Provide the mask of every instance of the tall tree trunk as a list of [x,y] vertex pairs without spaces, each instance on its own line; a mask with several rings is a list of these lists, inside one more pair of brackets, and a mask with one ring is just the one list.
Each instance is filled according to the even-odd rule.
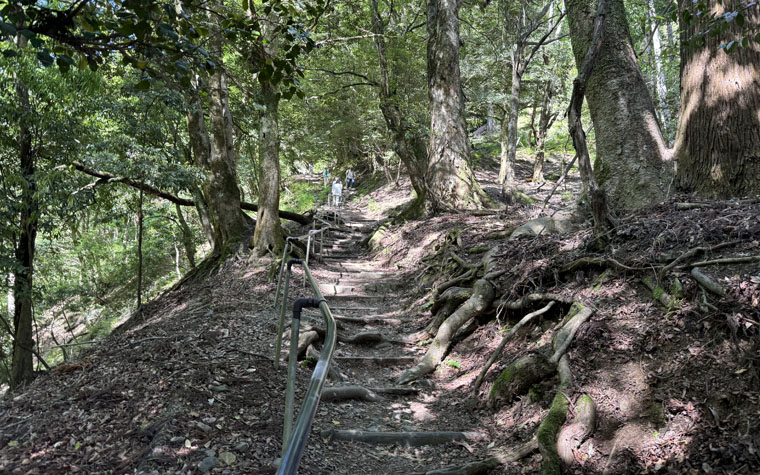
[[[681,104],[678,132],[674,149],[678,167],[677,182],[683,188],[706,196],[729,197],[760,193],[760,93],[760,43],[750,40],[747,47],[740,47],[728,54],[720,50],[719,45],[740,40],[742,33],[736,22],[732,22],[726,31],[715,37],[706,34],[704,46],[694,49],[689,47],[687,40],[705,27],[699,24],[694,7],[690,1],[681,0],[679,4],[682,36],[681,57]],[[715,0],[708,0],[708,11],[717,13],[738,8],[741,2],[733,0],[720,3]],[[755,7],[744,11],[746,25],[760,25],[760,11]],[[683,21],[684,9],[691,9],[695,23],[686,26]]]
[[378,60],[380,72],[380,108],[387,127],[390,133],[394,151],[406,168],[416,195],[415,201],[410,205],[405,217],[414,219],[420,217],[424,211],[424,205],[427,193],[427,186],[425,182],[425,175],[427,167],[427,149],[421,131],[411,129],[409,122],[399,108],[396,93],[390,89],[390,76],[386,54],[384,35],[385,28],[379,13],[377,0],[371,0],[372,16],[372,30],[378,55]]
[[142,308],[142,298],[143,276],[143,226],[144,222],[143,215],[143,190],[139,190],[139,194],[138,215],[137,219],[138,223],[138,245],[137,250],[138,258],[137,281],[137,299],[136,310],[140,312]]
[[[207,171],[210,169],[210,161],[211,147],[208,133],[206,128],[202,102],[199,93],[200,81],[197,77],[191,92],[187,117],[188,135],[189,135],[193,158],[193,163],[200,168]],[[211,219],[207,201],[201,190],[195,187],[192,192],[203,230],[212,249],[215,247],[214,240],[215,234]]]
[[[662,58],[662,50],[659,27],[653,34],[652,39],[651,52],[654,65],[656,98],[659,106],[658,110],[663,134],[668,138],[671,118],[670,109],[667,100],[667,87]],[[648,8],[647,12],[652,26],[656,23],[655,19],[657,15],[654,4],[654,0],[648,0]]]
[[[610,0],[604,35],[600,53],[590,77],[586,94],[596,134],[597,159],[594,165],[597,182],[606,190],[609,201],[614,209],[636,209],[661,200],[666,196],[670,179],[669,153],[659,127],[649,93],[640,71],[632,48],[623,0]],[[591,0],[569,0],[566,2],[573,50],[577,66],[580,67],[591,41],[597,1]]]
[[514,45],[511,57],[512,66],[511,81],[511,87],[508,106],[506,116],[506,127],[504,127],[506,134],[506,150],[502,146],[501,157],[501,164],[498,178],[500,183],[502,183],[502,193],[508,203],[511,203],[513,199],[513,193],[516,187],[514,168],[516,160],[516,155],[518,135],[519,102],[522,83],[524,43],[519,41]]
[[[284,239],[278,213],[280,194],[280,167],[279,158],[280,140],[278,124],[278,107],[279,99],[275,86],[268,82],[261,81],[263,109],[261,113],[261,121],[259,133],[259,158],[261,177],[259,184],[259,205],[254,240],[255,253],[260,256],[271,253],[278,255],[284,244]],[[271,40],[270,45],[274,44],[273,50],[267,51],[271,55],[276,55],[276,40]]]
[[427,29],[428,37],[427,50],[428,90],[431,121],[429,155],[426,177],[429,211],[436,212],[447,209],[478,207],[483,205],[483,192],[477,184],[469,165],[469,147],[465,121],[464,97],[461,83],[459,63],[459,28],[458,13],[460,5],[459,0],[427,0]]
[[[554,94],[554,90],[552,80],[548,79],[544,86],[544,90],[539,118],[539,125],[536,134],[536,158],[533,172],[532,181],[536,183],[545,183],[544,173],[545,153],[546,138],[550,127],[554,117],[551,107],[551,101]],[[548,58],[545,54],[545,64],[548,64]]]
[[184,249],[191,268],[196,268],[195,256],[196,248],[193,234],[191,229],[187,223],[181,210],[181,206],[175,203],[175,209],[180,227]]
[[[243,237],[244,227],[240,206],[240,193],[238,188],[236,172],[236,162],[230,110],[228,100],[228,90],[225,73],[222,67],[217,67],[209,79],[210,97],[210,106],[209,115],[211,127],[209,166],[204,188],[204,195],[209,199],[208,204],[214,229],[214,254],[222,256],[226,256],[237,251]],[[214,13],[209,11],[210,51],[219,61],[222,57],[222,47],[223,37],[219,20]]]
[[[35,159],[32,141],[32,125],[31,108],[28,87],[17,77],[15,84],[16,96],[21,112],[19,120],[18,150],[21,175],[23,179],[20,197],[19,233],[15,251],[15,257],[18,267],[13,285],[14,305],[13,321],[14,325],[14,335],[10,388],[14,389],[32,380],[34,376],[33,359],[33,276],[38,217],[38,204],[35,195],[36,190],[35,173]],[[26,38],[19,34],[17,41],[20,49],[26,47]]]

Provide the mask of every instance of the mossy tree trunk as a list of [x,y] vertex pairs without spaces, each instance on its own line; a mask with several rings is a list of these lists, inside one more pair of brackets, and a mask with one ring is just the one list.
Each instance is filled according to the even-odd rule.
[[[279,159],[280,139],[278,117],[279,95],[275,84],[260,77],[262,103],[264,107],[260,117],[261,121],[259,132],[259,161],[261,178],[259,182],[259,206],[257,214],[257,221],[254,236],[254,243],[255,253],[260,256],[268,254],[278,255],[284,244],[284,239],[279,216],[278,216],[280,196],[280,168]],[[263,34],[267,41],[264,50],[268,57],[275,57],[278,52],[278,43],[271,26],[277,18],[272,18],[272,23],[267,22],[263,29]]]
[[391,79],[386,52],[385,33],[385,26],[380,15],[377,0],[371,0],[372,14],[372,30],[377,51],[380,74],[380,88],[379,92],[380,108],[387,127],[391,135],[394,151],[406,168],[416,195],[415,201],[408,208],[405,214],[405,218],[414,219],[419,218],[424,212],[424,205],[427,194],[427,186],[425,180],[428,159],[427,154],[427,149],[422,131],[414,129],[401,111],[396,91],[390,87]]
[[484,203],[484,194],[476,182],[469,164],[470,153],[465,122],[464,96],[461,84],[459,61],[459,26],[458,13],[460,6],[460,0],[427,0],[427,24],[428,40],[427,49],[428,91],[431,122],[428,155],[428,165],[426,173],[428,211],[435,212],[451,209],[481,207]]
[[[704,45],[698,48],[693,47],[686,41],[706,26],[697,21],[696,5],[690,1],[680,0],[679,4],[681,31],[681,101],[678,132],[674,149],[678,168],[677,179],[680,187],[704,195],[716,197],[730,197],[760,193],[760,87],[760,43],[750,40],[746,47],[739,47],[727,55],[719,45],[741,40],[743,32],[734,20],[724,32],[716,36],[706,35]],[[708,0],[707,11],[718,14],[737,9],[743,3],[736,0],[724,1]],[[745,11],[745,25],[760,25],[760,9],[756,6]],[[687,10],[692,14],[693,22],[685,25],[683,15]]]
[[[222,67],[217,67],[209,79],[210,97],[209,115],[211,126],[210,150],[207,176],[204,185],[204,194],[207,198],[215,235],[214,244],[214,255],[226,256],[237,251],[243,236],[244,224],[241,214],[239,189],[237,184],[236,159],[232,129],[232,119],[228,99],[228,90],[226,76]],[[223,51],[223,37],[219,20],[215,13],[209,11],[210,51],[216,58],[221,58]]]
[[[589,79],[586,94],[597,138],[597,156],[594,168],[596,179],[606,192],[613,209],[636,209],[663,199],[667,192],[672,167],[669,161],[669,153],[662,135],[648,90],[642,76],[632,47],[623,0],[610,0],[601,49]],[[591,44],[597,7],[597,0],[568,0],[566,4],[573,52],[579,69]]]

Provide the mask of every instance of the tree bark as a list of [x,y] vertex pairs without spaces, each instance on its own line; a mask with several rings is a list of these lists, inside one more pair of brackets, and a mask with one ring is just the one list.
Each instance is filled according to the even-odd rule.
[[460,6],[459,0],[427,0],[427,30],[428,34],[427,55],[428,69],[428,91],[431,120],[429,153],[426,181],[428,188],[428,200],[429,212],[437,212],[449,209],[483,207],[483,192],[477,184],[469,165],[469,147],[465,121],[464,97],[461,83],[459,61],[459,21],[457,16]]
[[385,28],[379,13],[377,0],[371,0],[372,14],[372,30],[378,55],[378,59],[380,74],[380,108],[387,127],[390,132],[394,150],[407,170],[416,196],[415,201],[408,207],[407,218],[419,218],[423,212],[427,193],[426,179],[425,175],[427,167],[427,149],[422,131],[413,129],[399,107],[395,91],[390,88],[390,75],[386,53],[386,48],[384,36]]
[[186,221],[179,205],[175,204],[175,208],[182,235],[182,240],[186,255],[191,268],[196,268],[195,256],[196,248],[193,233]]
[[[632,47],[623,0],[610,0],[604,35],[600,53],[590,77],[586,94],[597,139],[597,155],[594,172],[599,185],[605,188],[612,208],[627,210],[640,208],[663,199],[667,194],[670,172],[669,153],[660,130],[649,93],[638,66]],[[576,65],[580,68],[591,43],[597,2],[593,0],[568,0],[566,4]]]
[[[670,109],[667,100],[667,85],[662,60],[662,50],[659,26],[652,36],[651,53],[654,65],[654,78],[656,98],[659,106],[658,110],[663,134],[666,138],[670,137],[669,133],[671,118]],[[647,7],[647,14],[650,20],[651,25],[655,25],[656,21],[655,18],[657,14],[655,9],[654,0],[648,0]]]
[[508,203],[512,203],[512,197],[515,186],[514,166],[516,159],[516,154],[518,134],[519,103],[522,81],[522,75],[524,71],[523,64],[524,42],[519,40],[514,46],[511,56],[512,65],[511,84],[509,102],[505,119],[506,124],[502,133],[506,132],[506,151],[504,147],[504,139],[502,139],[501,162],[499,177],[499,182],[502,183],[502,191]]
[[[747,47],[740,47],[728,54],[720,50],[720,45],[741,39],[742,31],[733,21],[725,32],[715,37],[706,34],[704,46],[694,49],[686,41],[705,27],[696,21],[696,12],[692,3],[683,0],[678,3],[681,16],[681,101],[679,125],[674,151],[678,169],[677,181],[680,188],[711,197],[731,197],[760,193],[760,80],[760,43],[750,40]],[[708,0],[708,11],[718,13],[737,9],[741,2],[733,0],[720,3],[715,0]],[[755,7],[744,11],[746,25],[760,24],[760,10]],[[688,25],[684,24],[683,11],[691,9],[695,23]]]
[[[222,67],[217,67],[209,79],[210,99],[209,115],[211,126],[211,135],[208,171],[204,187],[204,194],[207,198],[215,235],[214,244],[214,255],[226,256],[236,252],[243,237],[244,225],[240,210],[240,192],[237,184],[236,163],[231,117],[228,100],[228,90],[225,73]],[[209,11],[210,52],[220,61],[223,53],[223,37],[219,20],[213,12]]]
[[[196,166],[205,170],[209,170],[210,152],[210,143],[203,112],[203,105],[200,97],[199,90],[201,83],[200,79],[196,77],[195,82],[191,90],[187,115],[187,124],[189,137],[193,160]],[[193,193],[196,209],[199,215],[202,227],[210,245],[214,249],[214,231],[207,202],[200,188],[196,188]]]
[[[19,202],[19,231],[15,251],[15,257],[18,268],[15,273],[13,287],[14,302],[13,325],[14,335],[10,388],[14,389],[32,380],[34,376],[33,359],[33,276],[38,217],[38,204],[36,196],[35,165],[35,156],[33,144],[31,108],[28,88],[21,79],[16,78],[15,85],[16,97],[20,110],[18,140],[18,146],[20,173],[23,178]],[[26,37],[19,35],[17,41],[19,49],[26,47]]]
[[[254,237],[254,251],[256,255],[263,256],[267,254],[278,255],[284,244],[284,239],[278,212],[280,197],[280,166],[279,159],[280,139],[278,123],[278,115],[279,97],[275,85],[268,81],[261,80],[263,110],[260,116],[261,122],[259,132],[259,158],[261,178],[259,185],[259,209],[257,215],[257,222]],[[269,22],[263,28],[263,35],[269,41],[265,45],[264,50],[267,55],[273,58],[277,56],[278,48],[277,39],[274,35]]]

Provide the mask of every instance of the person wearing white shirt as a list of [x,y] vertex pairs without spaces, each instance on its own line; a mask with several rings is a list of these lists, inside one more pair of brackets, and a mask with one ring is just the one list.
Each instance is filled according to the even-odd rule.
[[346,186],[348,190],[352,189],[354,184],[354,175],[353,171],[349,168],[346,172]]
[[331,189],[333,197],[333,204],[336,208],[340,205],[340,201],[343,187],[341,182],[336,178],[335,178]]

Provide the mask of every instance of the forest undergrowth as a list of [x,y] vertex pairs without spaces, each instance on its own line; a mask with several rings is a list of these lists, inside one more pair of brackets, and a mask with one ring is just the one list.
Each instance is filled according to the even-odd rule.
[[[535,220],[541,203],[499,210],[441,215],[424,221],[400,223],[382,219],[368,238],[378,268],[390,269],[408,281],[405,309],[417,330],[404,338],[428,355],[396,376],[400,383],[431,380],[443,396],[430,401],[430,411],[458,406],[482,418],[488,439],[480,446],[441,446],[440,460],[457,450],[469,457],[458,473],[574,472],[579,473],[756,473],[759,469],[758,406],[760,327],[760,200],[712,201],[676,196],[661,204],[622,218],[603,253],[591,248],[591,224],[578,219],[556,227]],[[273,287],[267,268],[239,255],[206,280],[192,282],[147,304],[141,323],[43,375],[23,390],[0,399],[0,473],[129,472],[189,473],[193,472],[272,473],[271,462],[279,453],[284,381],[271,364],[276,315],[268,306]],[[361,198],[356,206],[379,217],[408,200],[408,188],[391,183]],[[319,455],[325,441],[313,436],[303,462],[304,473],[326,473]],[[545,215],[560,209],[566,200],[556,195]],[[309,382],[306,369],[298,379],[299,391]],[[365,462],[382,471],[382,459]],[[479,178],[488,192],[490,176]],[[525,184],[528,194],[537,187]]]

